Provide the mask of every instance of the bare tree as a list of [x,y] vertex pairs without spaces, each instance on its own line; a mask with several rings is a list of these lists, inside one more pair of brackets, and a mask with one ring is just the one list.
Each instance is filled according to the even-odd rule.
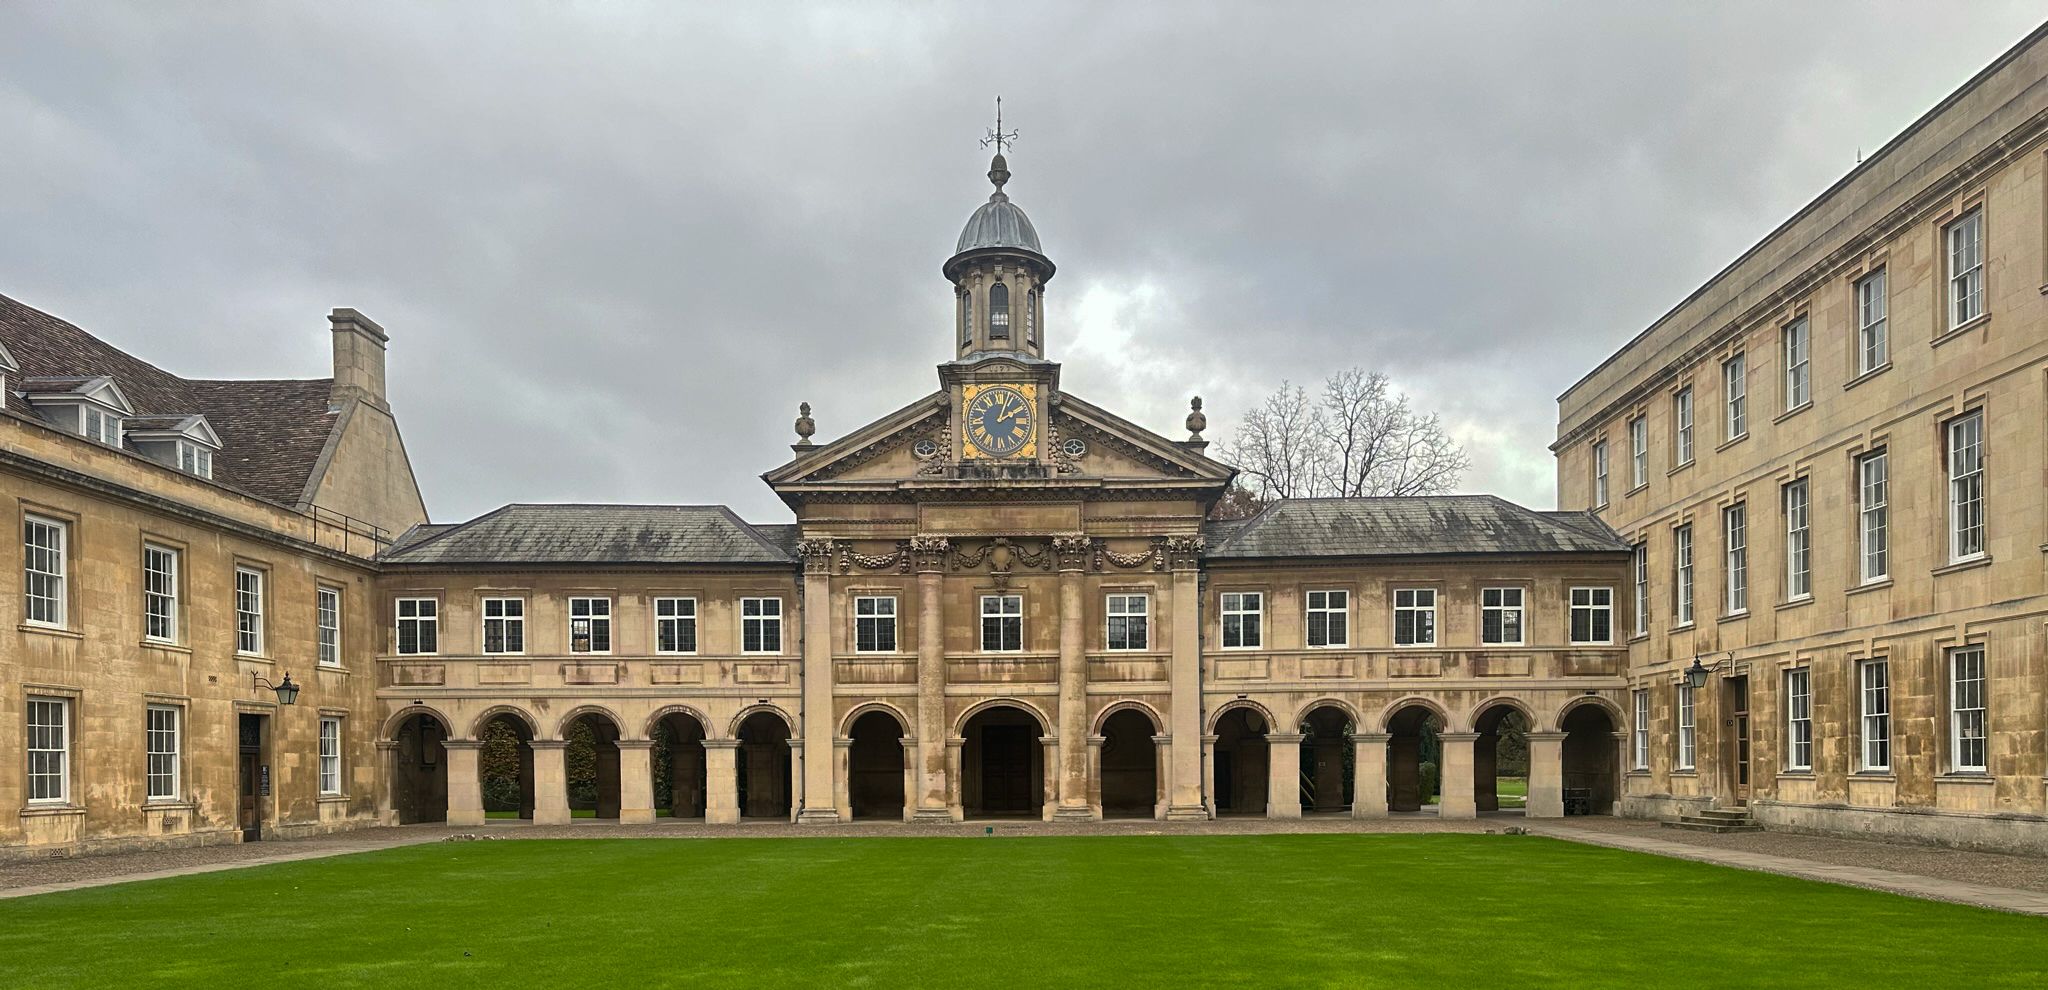
[[1238,466],[1246,495],[1229,499],[1231,516],[1255,510],[1258,505],[1279,498],[1440,494],[1454,489],[1471,463],[1460,445],[1446,433],[1438,414],[1417,414],[1407,396],[1394,389],[1385,375],[1352,368],[1331,376],[1313,402],[1302,387],[1287,383],[1246,415],[1236,438],[1224,445],[1221,455]]

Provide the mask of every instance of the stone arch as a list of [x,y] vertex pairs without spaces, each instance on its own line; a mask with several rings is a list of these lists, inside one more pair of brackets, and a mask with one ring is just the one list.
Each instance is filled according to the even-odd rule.
[[1292,731],[1300,731],[1312,713],[1321,708],[1335,708],[1344,713],[1351,721],[1354,726],[1363,727],[1366,723],[1362,714],[1355,705],[1334,696],[1325,696],[1311,700],[1297,709],[1291,724],[1295,727]]
[[702,711],[690,705],[677,703],[664,706],[657,709],[650,714],[643,724],[642,738],[652,738],[655,727],[670,715],[683,715],[694,720],[706,738],[710,737],[713,723]]
[[1215,734],[1218,726],[1224,717],[1234,710],[1245,709],[1256,713],[1265,721],[1266,731],[1275,731],[1279,723],[1274,717],[1270,709],[1262,703],[1251,699],[1234,699],[1216,708],[1211,714],[1207,726],[1207,734]]
[[520,707],[512,705],[494,705],[479,713],[472,722],[469,734],[470,738],[478,738],[490,722],[500,716],[509,716],[526,728],[529,739],[543,738],[538,721],[529,713]]
[[1497,695],[1488,698],[1471,707],[1466,715],[1465,725],[1477,727],[1480,719],[1491,709],[1503,705],[1513,708],[1522,716],[1530,731],[1541,731],[1545,725],[1544,720],[1538,717],[1533,707],[1523,699],[1510,695]]
[[781,721],[785,729],[793,739],[797,732],[795,720],[780,707],[770,703],[757,703],[746,707],[737,712],[728,723],[728,738],[739,739],[742,724],[754,715],[764,713],[770,714]]
[[911,734],[913,723],[906,713],[894,705],[883,701],[868,701],[856,706],[848,712],[841,722],[837,734],[842,738],[850,737],[854,724],[862,717],[875,711],[888,715],[895,720],[906,736]]
[[564,713],[556,722],[554,738],[561,739],[571,724],[581,718],[594,715],[606,720],[621,737],[625,737],[625,721],[614,712],[605,706],[594,704],[586,704],[575,707]]
[[1546,728],[1562,731],[1566,719],[1576,708],[1592,705],[1603,709],[1616,727],[1616,731],[1625,731],[1628,722],[1620,706],[1615,702],[1603,696],[1595,695],[1579,695],[1562,704],[1556,712],[1554,722]]
[[972,719],[986,711],[1002,707],[1015,708],[1027,714],[1036,722],[1043,738],[1050,738],[1054,736],[1052,724],[1046,714],[1034,705],[1017,698],[1002,697],[984,700],[970,707],[957,719],[953,728],[953,737],[964,739],[964,730]]
[[1411,695],[1398,699],[1384,707],[1375,721],[1381,732],[1390,732],[1393,718],[1406,709],[1413,707],[1421,707],[1431,712],[1444,726],[1444,731],[1461,731],[1442,704],[1434,699],[1425,696]]
[[1165,733],[1165,721],[1155,709],[1142,701],[1127,699],[1115,702],[1103,709],[1096,717],[1090,731],[1091,735],[1099,736],[1103,734],[1109,719],[1121,711],[1135,711],[1146,717],[1151,723],[1155,734]]
[[379,738],[387,740],[396,739],[396,734],[412,717],[421,715],[434,719],[440,725],[445,736],[453,736],[453,723],[445,714],[431,706],[420,704],[411,704],[400,709],[384,721]]
[[[1530,766],[1526,733],[1540,731],[1543,723],[1523,699],[1508,695],[1489,698],[1472,707],[1467,716],[1467,723],[1476,737],[1472,742],[1472,789],[1475,813],[1524,810]],[[1521,733],[1516,732],[1512,723],[1519,720]],[[1509,781],[1504,800],[1503,778]]]

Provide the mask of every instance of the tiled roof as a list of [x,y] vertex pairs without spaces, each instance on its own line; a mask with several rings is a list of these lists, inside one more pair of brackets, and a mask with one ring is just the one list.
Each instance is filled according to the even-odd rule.
[[663,505],[511,504],[470,521],[423,535],[418,527],[381,555],[386,562],[397,564],[794,564],[794,556],[781,545],[791,527],[753,527],[723,506]]
[[104,375],[118,385],[138,414],[167,416],[202,413],[220,438],[224,448],[213,460],[214,481],[288,507],[298,502],[337,419],[328,407],[332,379],[288,380],[194,380],[181,378],[124,352],[65,321],[0,294],[0,343],[17,361],[22,376],[81,381]]
[[1623,552],[1630,548],[1617,534],[1589,513],[1534,511],[1491,495],[1294,499],[1278,501],[1249,519],[1210,523],[1205,529],[1207,559],[1252,559],[1294,557],[1432,556],[1453,554]]

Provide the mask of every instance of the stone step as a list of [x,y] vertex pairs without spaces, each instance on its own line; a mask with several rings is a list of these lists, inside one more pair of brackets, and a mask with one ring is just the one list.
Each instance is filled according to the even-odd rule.
[[1666,820],[1661,822],[1662,827],[1721,834],[1755,832],[1763,831],[1763,827],[1752,822],[1735,822],[1686,816],[1675,820]]
[[1750,812],[1746,809],[1705,809],[1684,817],[1691,817],[1703,819],[1721,820],[1733,823],[1746,823],[1752,820]]

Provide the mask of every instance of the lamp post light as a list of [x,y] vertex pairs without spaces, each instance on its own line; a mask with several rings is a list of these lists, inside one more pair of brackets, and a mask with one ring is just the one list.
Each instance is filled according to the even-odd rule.
[[295,705],[301,687],[293,681],[290,673],[286,671],[281,682],[273,684],[259,675],[252,674],[252,687],[272,689],[275,693],[279,704],[283,706]]
[[1690,666],[1684,669],[1683,677],[1687,687],[1697,690],[1704,687],[1712,674],[1724,674],[1733,669],[1733,652],[1722,655],[1712,667],[1702,664],[1703,655],[1696,654]]

